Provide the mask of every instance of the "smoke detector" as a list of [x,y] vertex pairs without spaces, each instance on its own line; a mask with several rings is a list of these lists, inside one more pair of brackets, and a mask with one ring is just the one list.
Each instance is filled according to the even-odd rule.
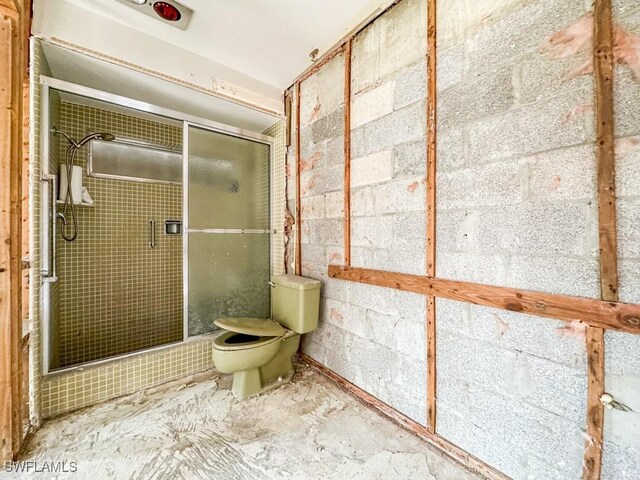
[[137,11],[175,27],[184,30],[186,29],[193,13],[192,9],[174,0],[117,0],[117,1],[130,7]]

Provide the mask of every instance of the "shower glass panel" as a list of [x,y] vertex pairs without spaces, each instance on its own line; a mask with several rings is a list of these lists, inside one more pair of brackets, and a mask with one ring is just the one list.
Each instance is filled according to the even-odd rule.
[[270,147],[266,144],[188,125],[186,177],[188,183],[186,241],[188,252],[188,293],[187,297],[188,332],[189,336],[216,330],[213,320],[225,316],[268,317],[270,312],[270,293],[268,284],[270,276],[270,236],[269,187]]

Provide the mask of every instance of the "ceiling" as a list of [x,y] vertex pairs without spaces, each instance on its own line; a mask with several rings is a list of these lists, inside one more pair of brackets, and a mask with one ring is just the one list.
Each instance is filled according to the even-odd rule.
[[[392,0],[179,0],[194,10],[194,14],[185,32],[156,20],[114,0],[63,0],[90,12],[107,18],[230,68],[282,90],[288,87],[297,76],[310,65],[309,53],[316,47],[322,54],[374,12],[387,6]],[[152,56],[158,52],[148,52]]]
[[44,53],[54,78],[136,100],[243,129],[260,133],[277,121],[277,117],[236,104],[181,85],[148,75],[111,63],[84,55],[47,43],[43,43]]

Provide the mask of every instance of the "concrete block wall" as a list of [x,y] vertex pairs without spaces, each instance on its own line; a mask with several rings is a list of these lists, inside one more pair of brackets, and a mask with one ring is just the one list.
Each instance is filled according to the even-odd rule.
[[[301,84],[300,127],[301,159],[302,275],[323,280],[320,328],[304,339],[304,352],[356,385],[422,424],[426,421],[425,300],[423,296],[326,278],[329,264],[343,264],[344,159],[344,55],[338,55]],[[425,193],[424,114],[424,53],[426,16],[419,0],[411,0],[399,4],[354,40],[352,58],[352,246],[353,265],[363,258],[375,259],[379,266],[393,262],[401,271],[408,262],[424,272]],[[397,255],[401,250],[407,253],[402,259]],[[424,259],[420,262],[415,259],[416,254]],[[369,75],[372,68],[378,73]],[[421,158],[413,158],[416,151]]]
[[[640,177],[640,9],[637,2],[630,0],[613,0],[613,21],[618,43],[627,47],[620,51],[614,74],[614,104],[616,143],[616,173],[619,293],[620,302],[640,303],[640,197],[638,182]],[[639,478],[640,472],[640,337],[616,332],[607,332],[605,338],[606,391],[619,401],[631,408],[631,412],[605,410],[605,441],[603,449],[603,462],[602,479],[607,480],[629,480]]]
[[554,36],[583,17],[589,11],[582,0],[539,0],[512,4],[480,24],[457,26],[464,35],[454,35],[451,26],[467,21],[466,17],[443,5],[438,27],[438,64],[437,255],[436,269],[439,277],[533,290],[599,298],[597,214],[593,113],[593,75],[570,76],[571,66],[581,58],[557,58]]
[[352,48],[351,173],[351,238],[353,266],[408,273],[425,274],[426,211],[425,190],[426,179],[425,120],[426,74],[426,2],[419,0],[406,0],[396,6],[354,39]]
[[437,433],[477,457],[513,478],[542,480],[580,478],[584,452],[584,428],[586,420],[587,373],[583,328],[571,329],[561,322],[528,315],[441,299],[436,302],[437,320]]
[[[594,81],[590,69],[591,2],[580,0],[480,0],[461,9],[438,1],[437,273],[438,277],[599,299],[598,232],[594,112]],[[516,479],[580,478],[584,454],[587,377],[584,325],[449,301],[437,300],[437,433],[495,468]],[[304,352],[358,386],[422,424],[426,422],[425,299],[419,295],[327,278],[327,265],[343,263],[343,56],[336,57],[301,84],[302,274],[324,281],[319,330],[305,337]],[[352,266],[398,272],[425,274],[425,47],[426,1],[402,0],[353,39],[351,118],[351,224]],[[620,301],[640,303],[640,249],[635,227],[640,212],[634,180],[640,176],[640,107],[635,47],[640,11],[632,0],[614,0],[615,22],[624,27],[631,50],[616,68],[617,185],[619,194]],[[638,478],[640,454],[637,413],[607,412],[602,478],[627,479]],[[637,412],[640,375],[636,360],[640,345],[636,336],[607,332],[607,390]],[[293,206],[295,158],[289,154],[289,199]]]

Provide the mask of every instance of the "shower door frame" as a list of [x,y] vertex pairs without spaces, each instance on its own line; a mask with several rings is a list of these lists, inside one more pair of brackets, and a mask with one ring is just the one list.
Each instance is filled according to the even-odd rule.
[[[188,251],[189,233],[207,233],[211,234],[230,233],[243,233],[266,234],[270,235],[269,242],[268,260],[270,276],[272,272],[271,257],[272,243],[275,237],[272,222],[272,205],[271,201],[272,185],[273,151],[273,138],[260,134],[255,134],[251,138],[246,131],[239,131],[235,132],[223,131],[215,127],[196,123],[188,120],[184,120],[182,141],[183,149],[183,161],[182,184],[183,202],[182,206],[183,268],[183,342],[189,338],[188,298],[189,292],[188,284],[189,280],[189,258]],[[267,230],[243,229],[190,229],[188,221],[189,179],[189,127],[193,127],[208,131],[259,143],[269,146],[268,169],[268,190],[269,194],[268,205],[269,224]]]
[[[269,271],[272,272],[271,257],[272,243],[275,237],[273,233],[271,204],[274,139],[269,136],[224,124],[178,111],[46,76],[41,76],[40,81],[42,88],[40,104],[41,109],[40,128],[40,158],[41,172],[49,174],[49,139],[50,133],[49,111],[50,89],[94,99],[146,113],[154,114],[182,123],[183,133],[182,143],[183,167],[182,189],[183,199],[182,205],[183,243],[183,335],[182,340],[170,343],[56,369],[51,371],[49,366],[51,305],[48,294],[51,283],[57,281],[57,277],[45,278],[43,269],[39,272],[40,310],[42,365],[42,376],[54,375],[93,365],[110,362],[119,359],[176,346],[189,340],[188,327],[188,296],[189,292],[188,277],[188,196],[189,192],[188,181],[188,130],[190,126],[263,144],[269,145],[269,231],[270,238],[269,257]],[[47,247],[51,233],[56,234],[55,230],[51,232],[47,220],[50,206],[47,200],[48,195],[41,195],[40,202],[41,206],[40,218],[33,221],[38,222],[41,234],[40,243],[40,252],[41,264],[49,267],[51,260]]]

